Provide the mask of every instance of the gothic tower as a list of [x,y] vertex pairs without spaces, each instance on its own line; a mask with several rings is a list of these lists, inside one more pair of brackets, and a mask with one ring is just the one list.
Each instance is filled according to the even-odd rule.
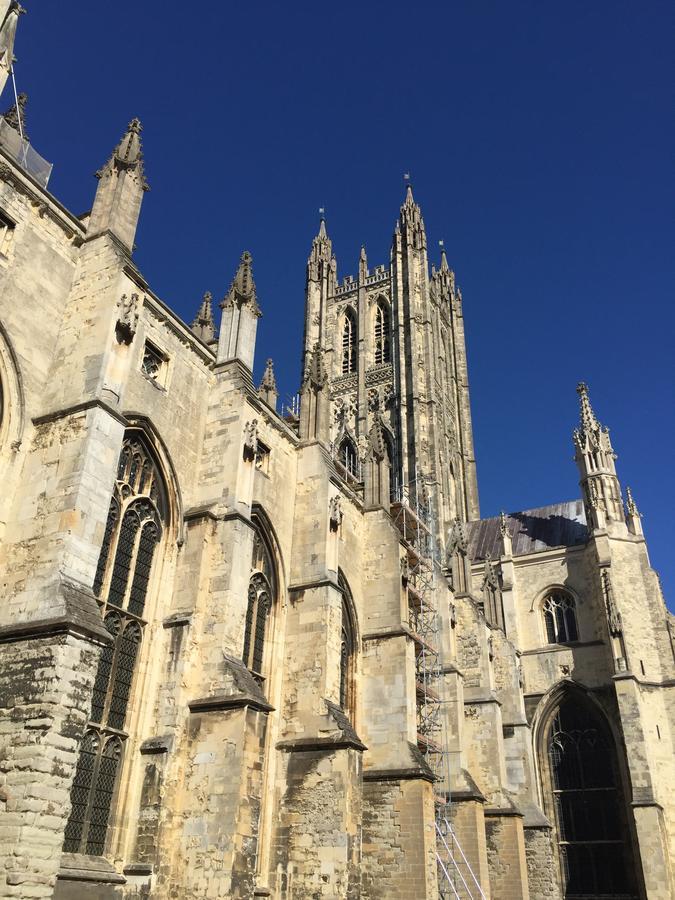
[[479,517],[461,296],[443,249],[438,270],[428,267],[426,232],[421,212],[409,184],[393,236],[390,264],[369,269],[365,247],[361,249],[357,277],[347,276],[338,284],[335,258],[323,218],[312,246],[307,269],[303,378],[306,382],[312,358],[318,352],[324,359],[329,378],[330,418],[330,446],[339,469],[355,486],[363,483],[367,505],[385,505],[394,494],[410,494],[411,483],[424,484],[433,498],[441,534],[457,516],[464,522]]

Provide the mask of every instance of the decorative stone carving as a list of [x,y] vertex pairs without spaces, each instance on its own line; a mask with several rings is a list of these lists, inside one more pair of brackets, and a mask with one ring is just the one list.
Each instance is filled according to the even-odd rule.
[[616,607],[610,575],[608,570],[604,569],[601,575],[602,587],[606,610],[610,634],[614,637],[619,637],[622,633],[622,623],[621,616]]
[[254,462],[258,451],[258,423],[256,419],[246,423],[244,427],[244,438],[243,457],[246,462]]
[[329,521],[330,529],[333,533],[338,531],[342,522],[343,517],[343,513],[341,499],[340,495],[334,495],[329,502]]
[[119,343],[131,344],[136,332],[140,315],[140,310],[142,306],[142,302],[138,293],[132,293],[130,296],[124,293],[118,302],[119,315],[116,324],[116,333]]

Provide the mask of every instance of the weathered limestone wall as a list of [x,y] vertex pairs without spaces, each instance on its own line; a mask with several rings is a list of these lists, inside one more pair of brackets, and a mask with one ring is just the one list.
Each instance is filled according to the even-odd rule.
[[69,796],[78,743],[87,717],[86,712],[99,649],[73,635],[52,635],[0,644],[0,853],[3,862],[0,880],[0,898],[51,897],[60,863],[65,825],[69,808]]
[[362,890],[359,896],[367,900],[411,900],[415,898],[435,898],[437,890],[432,786],[423,780],[387,781],[365,781],[364,788]]

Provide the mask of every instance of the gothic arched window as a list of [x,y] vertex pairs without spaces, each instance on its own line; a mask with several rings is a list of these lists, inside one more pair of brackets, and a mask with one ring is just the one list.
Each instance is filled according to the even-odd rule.
[[117,478],[109,510],[92,590],[100,603],[104,625],[113,640],[102,650],[94,683],[89,727],[81,743],[71,795],[72,810],[66,827],[64,851],[101,855],[104,849],[118,768],[127,738],[127,716],[134,675],[145,624],[144,614],[151,568],[162,533],[166,502],[165,493],[159,472],[139,432],[131,430],[125,438],[119,460]]
[[548,643],[566,643],[578,640],[578,633],[575,602],[573,597],[564,591],[554,591],[545,598],[543,605],[544,624]]
[[348,474],[356,478],[358,477],[358,458],[355,443],[346,435],[340,444],[338,452],[338,459]]
[[582,696],[568,693],[552,715],[546,738],[546,752],[565,900],[573,900],[618,897],[628,900],[637,896],[632,883],[631,847],[627,827],[626,811],[617,766],[616,748],[610,732],[600,713]]
[[385,301],[379,300],[376,305],[375,314],[374,330],[375,362],[376,365],[389,363],[391,358],[390,343],[390,321],[389,308]]
[[356,649],[355,629],[351,611],[352,601],[350,589],[341,571],[338,571],[338,584],[342,593],[342,611],[341,634],[339,696],[341,709],[349,716],[353,713],[354,701],[353,695],[354,689],[354,677],[353,673]]
[[244,637],[243,660],[246,666],[258,676],[262,676],[263,672],[265,645],[269,620],[276,594],[276,576],[272,553],[258,525],[254,537],[251,570],[248,591],[248,598]]
[[355,314],[351,308],[347,308],[345,312],[342,333],[342,374],[348,374],[356,371],[357,335],[357,331]]

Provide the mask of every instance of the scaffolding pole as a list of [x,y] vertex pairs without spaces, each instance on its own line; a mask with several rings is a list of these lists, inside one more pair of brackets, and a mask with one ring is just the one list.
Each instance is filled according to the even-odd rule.
[[408,621],[415,645],[417,712],[417,744],[434,776],[434,797],[438,894],[439,900],[474,900],[485,896],[452,828],[450,812],[449,748],[446,731],[445,696],[443,681],[442,642],[442,620],[437,606],[435,580],[439,566],[436,557],[436,540],[432,507],[427,486],[419,472],[412,481],[399,487],[391,506],[391,516],[399,531],[404,552],[401,561],[401,575],[408,599]]

